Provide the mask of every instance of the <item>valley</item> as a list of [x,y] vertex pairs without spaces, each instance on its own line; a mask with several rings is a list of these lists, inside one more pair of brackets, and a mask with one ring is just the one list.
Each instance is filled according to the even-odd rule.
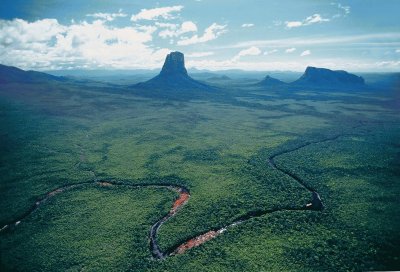
[[[153,84],[148,88],[100,83],[55,80],[41,77],[37,82],[8,82],[0,85],[1,165],[1,226],[7,226],[0,232],[1,270],[72,270],[191,271],[198,269],[212,271],[297,270],[389,270],[398,267],[398,231],[400,219],[397,210],[399,189],[398,140],[399,136],[398,99],[394,90],[376,91],[367,86],[352,91],[317,89],[310,87],[267,86],[251,84],[237,85],[235,80],[225,78],[223,84],[184,78],[190,85],[179,90],[174,84],[162,91]],[[191,86],[212,86],[204,91]]]

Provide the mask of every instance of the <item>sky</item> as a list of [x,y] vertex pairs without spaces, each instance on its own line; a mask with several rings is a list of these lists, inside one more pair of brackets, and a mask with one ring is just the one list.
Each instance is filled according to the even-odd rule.
[[94,0],[0,0],[0,63],[25,69],[40,70],[115,69],[155,69],[161,67],[166,55],[172,51],[179,51],[185,54],[186,66],[190,68],[213,70],[238,69],[256,71],[302,71],[308,66],[312,66],[360,72],[400,72],[400,0],[319,0],[182,0],[178,1]]

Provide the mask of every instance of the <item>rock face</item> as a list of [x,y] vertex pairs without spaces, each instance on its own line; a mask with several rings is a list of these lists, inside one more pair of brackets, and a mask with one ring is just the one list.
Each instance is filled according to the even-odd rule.
[[266,87],[278,87],[287,85],[288,84],[284,82],[275,78],[271,77],[268,74],[263,80],[256,84],[259,86]]
[[183,53],[179,52],[171,52],[166,58],[160,74],[153,78],[145,82],[140,83],[135,85],[135,87],[143,88],[148,89],[163,89],[186,90],[198,90],[196,89],[209,90],[213,88],[203,83],[197,81],[193,79],[189,76],[185,67],[184,61],[184,57]]
[[311,201],[312,206],[311,206],[313,210],[323,210],[324,208],[324,206],[319,194],[317,192],[313,191],[312,194],[312,203]]
[[318,88],[320,87],[333,89],[338,88],[347,88],[349,89],[357,87],[364,87],[365,83],[363,78],[347,72],[340,70],[335,71],[324,68],[307,67],[305,73],[297,80],[290,84],[293,86],[297,86],[314,88]]
[[165,60],[164,64],[160,73],[160,75],[168,76],[169,75],[171,76],[179,74],[181,75],[188,76],[187,70],[186,70],[184,62],[184,54],[180,52],[170,52],[172,53],[168,54]]

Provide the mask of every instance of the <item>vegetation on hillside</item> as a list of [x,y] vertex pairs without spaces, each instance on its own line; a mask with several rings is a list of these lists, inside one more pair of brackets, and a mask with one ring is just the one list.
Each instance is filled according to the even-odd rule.
[[311,200],[311,194],[293,179],[268,165],[267,157],[309,142],[337,136],[334,140],[310,145],[276,157],[277,165],[295,174],[319,192],[326,206],[325,211],[283,211],[265,215],[231,228],[216,238],[183,254],[156,261],[151,258],[148,237],[151,225],[168,212],[177,195],[165,189],[145,188],[135,189],[83,186],[57,195],[25,219],[15,228],[0,233],[0,263],[2,271],[77,270],[186,271],[200,270],[211,271],[303,270],[310,271],[333,270],[338,271],[385,270],[400,269],[399,250],[399,179],[400,129],[397,109],[393,105],[394,98],[388,94],[367,92],[334,92],[261,90],[256,87],[225,87],[214,95],[209,93],[184,96],[179,93],[130,90],[119,87],[93,86],[73,83],[29,84],[12,83],[0,86],[0,222],[2,226],[22,216],[34,203],[48,192],[63,185],[105,179],[140,184],[175,184],[187,187],[191,195],[187,204],[160,228],[158,238],[160,247],[167,251],[195,236],[226,225],[251,211],[303,206]]

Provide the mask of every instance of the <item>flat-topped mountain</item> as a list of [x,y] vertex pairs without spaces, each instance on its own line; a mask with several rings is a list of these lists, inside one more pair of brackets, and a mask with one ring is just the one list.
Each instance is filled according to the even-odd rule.
[[320,87],[329,88],[337,88],[344,89],[342,88],[364,87],[365,85],[364,79],[361,77],[347,72],[342,70],[336,70],[336,71],[324,68],[307,67],[303,75],[297,80],[291,83],[292,86],[296,86],[316,88]]
[[184,54],[180,52],[170,52],[172,53],[168,54],[165,60],[164,64],[160,73],[160,75],[166,76],[170,75],[179,75],[188,76],[187,69],[186,71],[184,60]]
[[275,87],[284,86],[288,84],[282,81],[272,77],[268,75],[267,75],[263,80],[257,83],[258,86],[267,87]]
[[21,69],[12,66],[8,66],[0,64],[0,83],[11,83],[15,82],[22,83],[39,83],[49,81],[65,81],[68,80],[64,77],[59,77],[44,73],[35,71],[25,71]]
[[205,84],[195,80],[189,76],[185,67],[184,58],[184,54],[180,52],[171,52],[166,58],[164,64],[160,73],[155,77],[145,82],[139,83],[134,86],[136,87],[150,89],[177,89],[175,90],[186,89],[191,90],[196,89],[209,90],[213,88]]

